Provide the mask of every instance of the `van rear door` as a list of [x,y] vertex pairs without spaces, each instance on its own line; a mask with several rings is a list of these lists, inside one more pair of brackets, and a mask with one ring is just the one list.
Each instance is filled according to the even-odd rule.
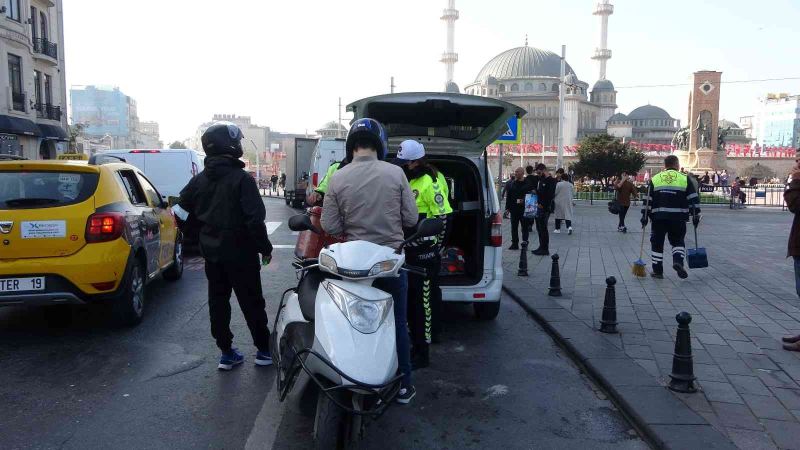
[[507,120],[514,116],[519,118],[527,114],[525,110],[510,103],[494,99],[454,93],[398,93],[378,96],[362,99],[348,105],[347,110],[354,113],[354,120],[369,117],[379,121],[385,126],[393,148],[404,139],[416,139],[422,142],[429,153],[454,154],[465,156],[480,156],[486,147],[490,145],[507,130]]
[[178,196],[180,192],[194,175],[194,170],[188,152],[183,151],[177,152],[154,150],[156,151],[144,151],[145,161],[143,171],[147,177],[154,185],[161,195],[166,199],[171,196]]

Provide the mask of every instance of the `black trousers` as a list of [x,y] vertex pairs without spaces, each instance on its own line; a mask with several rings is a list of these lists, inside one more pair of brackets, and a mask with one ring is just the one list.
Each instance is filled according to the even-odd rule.
[[437,252],[433,251],[421,255],[407,254],[409,264],[426,270],[425,276],[408,272],[408,321],[411,337],[412,346],[416,349],[429,345],[432,341],[433,332],[438,332],[440,328],[441,300],[441,290],[439,284],[439,271],[442,264]]
[[519,230],[520,224],[522,227],[522,242],[528,242],[529,236],[529,227],[528,220],[523,217],[524,211],[511,211],[511,235],[513,244],[519,244]]
[[[561,229],[561,225],[562,219],[555,219],[555,228],[556,230],[560,230]],[[571,228],[572,224],[571,220],[568,220],[564,219],[564,222],[566,222],[566,226],[567,228]]]
[[672,247],[673,264],[678,264],[682,265],[686,254],[685,242],[686,226],[686,222],[681,220],[653,220],[651,232],[652,257],[652,264],[654,273],[663,273],[664,245],[665,236],[667,237]]
[[537,232],[539,237],[539,245],[538,249],[545,250],[549,250],[549,234],[548,227],[549,217],[549,213],[542,213],[535,219]]
[[621,228],[625,227],[625,219],[630,207],[628,206],[624,206],[620,205],[619,218],[619,227]]
[[206,261],[205,270],[208,282],[209,309],[212,335],[215,339],[218,347],[224,352],[230,351],[234,336],[230,329],[231,311],[230,299],[232,291],[235,293],[255,345],[259,351],[265,352],[269,351],[268,340],[269,331],[268,322],[262,290],[260,274],[260,267],[259,263],[243,264],[217,263]]

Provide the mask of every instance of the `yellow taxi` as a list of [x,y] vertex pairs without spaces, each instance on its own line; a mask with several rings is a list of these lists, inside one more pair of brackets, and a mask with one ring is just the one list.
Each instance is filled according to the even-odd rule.
[[40,161],[0,158],[0,307],[9,305],[108,304],[117,323],[132,326],[142,321],[146,300],[146,285],[160,275],[171,282],[181,278],[183,270],[182,238],[171,210],[153,185],[140,170],[121,159],[99,155],[87,161]]

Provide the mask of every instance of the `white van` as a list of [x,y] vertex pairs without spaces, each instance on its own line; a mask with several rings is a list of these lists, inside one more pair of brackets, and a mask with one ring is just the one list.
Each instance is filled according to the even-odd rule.
[[345,139],[337,138],[321,138],[318,142],[313,155],[309,172],[311,175],[311,181],[306,193],[308,197],[324,178],[329,168],[333,163],[341,161],[345,158]]
[[524,109],[509,103],[488,98],[460,94],[438,93],[402,93],[378,96],[360,100],[348,105],[347,110],[354,113],[354,120],[367,117],[375,119],[385,126],[389,139],[389,150],[396,149],[404,139],[414,139],[424,144],[428,160],[444,174],[450,185],[450,203],[454,211],[452,232],[444,247],[457,255],[455,271],[441,270],[440,279],[443,301],[472,303],[477,317],[486,320],[494,319],[499,311],[503,278],[502,259],[502,213],[486,157],[486,148],[507,130],[506,122],[513,116],[522,117],[527,113]]
[[177,197],[192,177],[203,170],[205,155],[194,150],[188,149],[171,149],[149,150],[131,149],[133,150],[112,150],[101,152],[105,155],[116,156],[125,159],[127,163],[131,164],[141,169],[166,200],[170,197]]

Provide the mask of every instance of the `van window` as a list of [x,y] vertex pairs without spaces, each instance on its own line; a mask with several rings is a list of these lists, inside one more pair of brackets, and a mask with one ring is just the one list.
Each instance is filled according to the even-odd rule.
[[0,209],[33,209],[64,206],[79,203],[84,201],[94,194],[98,184],[99,174],[61,171],[34,171],[1,171],[0,176]]
[[192,177],[192,166],[187,153],[160,152],[162,153],[151,153],[145,154],[145,162],[143,170],[147,177],[155,186],[159,191],[168,195],[177,195]]

